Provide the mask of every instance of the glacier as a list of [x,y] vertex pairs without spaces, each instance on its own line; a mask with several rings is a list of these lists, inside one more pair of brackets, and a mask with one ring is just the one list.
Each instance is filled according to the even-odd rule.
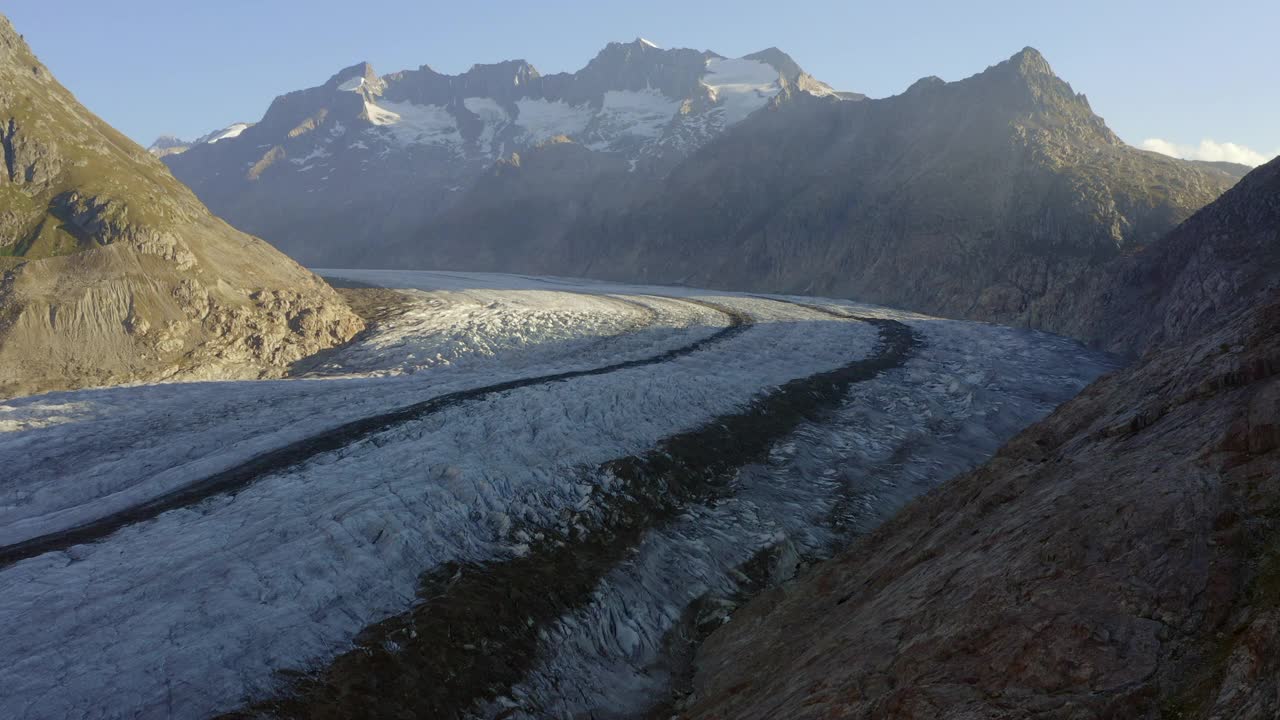
[[643,712],[679,681],[679,658],[669,650],[692,606],[728,606],[751,586],[741,568],[764,553],[783,558],[769,574],[776,581],[870,529],[905,501],[985,459],[1003,441],[1110,368],[1110,359],[1055,336],[978,323],[951,321],[842,301],[489,274],[319,270],[323,276],[402,291],[403,311],[290,380],[156,384],[40,395],[0,404],[0,458],[10,470],[0,482],[0,545],[11,545],[106,518],[308,437],[435,397],[520,381],[528,384],[474,397],[385,427],[266,473],[235,489],[126,525],[90,543],[73,544],[0,565],[0,617],[7,641],[0,649],[0,715],[15,717],[207,716],[268,698],[287,689],[286,672],[312,672],[356,646],[361,630],[414,609],[423,575],[458,563],[480,568],[527,556],[538,535],[595,533],[565,525],[568,515],[592,514],[613,481],[597,470],[736,412],[785,385],[875,355],[880,337],[874,326],[845,315],[903,323],[922,341],[906,363],[851,386],[833,413],[802,423],[770,448],[767,459],[736,468],[724,498],[683,505],[676,519],[645,530],[583,602],[541,628],[539,646],[523,678],[495,697],[478,697],[469,712],[477,716],[628,716]]

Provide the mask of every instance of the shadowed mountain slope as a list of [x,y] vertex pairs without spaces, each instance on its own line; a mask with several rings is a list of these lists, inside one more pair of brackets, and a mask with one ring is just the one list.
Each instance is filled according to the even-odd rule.
[[1280,347],[1280,299],[1275,292],[1280,161],[1272,161],[1155,245],[1127,260],[1111,302],[1116,321],[1094,332],[1123,348],[1147,351],[1132,367],[1101,379],[1044,421],[1021,433],[986,464],[912,503],[897,517],[803,579],[760,597],[709,638],[699,658],[694,695],[683,709],[689,718],[1182,718],[1274,719],[1280,712]]

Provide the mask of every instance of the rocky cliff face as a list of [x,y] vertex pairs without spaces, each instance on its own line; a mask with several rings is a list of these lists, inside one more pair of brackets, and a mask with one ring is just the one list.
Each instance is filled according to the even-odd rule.
[[683,709],[689,718],[1275,718],[1280,713],[1280,447],[1280,301],[1275,291],[1280,160],[1247,176],[1240,186],[1130,261],[1113,298],[1148,298],[1149,307],[1103,306],[1122,318],[1096,332],[1126,348],[1148,350],[1136,365],[1103,379],[1009,443],[989,463],[911,504],[899,516],[793,585],[775,589],[750,604],[708,640],[699,657],[694,693]]
[[[342,70],[321,86],[277,97],[260,122],[237,136],[164,158],[174,172],[220,215],[308,263],[332,265],[375,264],[396,244],[423,249],[414,265],[422,267],[436,251],[456,255],[461,245],[442,247],[428,243],[423,231],[439,223],[500,162],[567,139],[580,150],[562,161],[567,182],[585,173],[606,173],[603,184],[630,183],[618,174],[654,179],[757,110],[797,94],[835,102],[860,96],[837,93],[805,73],[777,48],[736,60],[689,49],[663,50],[644,40],[610,44],[579,72],[543,75],[523,60],[476,66],[454,77],[426,67],[379,76],[366,62]],[[561,193],[555,213],[576,199]]]
[[289,362],[352,337],[362,324],[329,287],[262,241],[237,232],[213,216],[159,162],[82,107],[39,62],[5,17],[0,16],[0,135],[4,161],[0,175],[0,396],[88,385],[171,378],[244,377],[279,374]]

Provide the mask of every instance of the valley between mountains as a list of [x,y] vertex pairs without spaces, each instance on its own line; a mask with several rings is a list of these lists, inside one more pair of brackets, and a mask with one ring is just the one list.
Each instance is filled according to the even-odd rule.
[[778,47],[735,57],[637,40],[609,43],[579,70],[546,74],[520,59],[445,74],[427,65],[381,75],[363,61],[275,98],[260,114],[188,141],[166,135],[145,150],[79,103],[0,15],[0,718],[263,718],[1061,720],[1274,720],[1280,706],[1280,158],[1256,167],[1173,158],[1132,147],[1030,46],[956,81],[927,77],[878,99],[817,80]]

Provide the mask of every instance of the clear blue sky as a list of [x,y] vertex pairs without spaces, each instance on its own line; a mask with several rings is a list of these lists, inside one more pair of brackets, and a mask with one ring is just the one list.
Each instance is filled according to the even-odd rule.
[[1218,149],[1196,149],[1203,139],[1246,146],[1269,156],[1280,151],[1280,101],[1275,33],[1280,24],[1280,1],[1204,2],[1035,2],[874,2],[827,0],[564,0],[440,2],[246,0],[79,2],[48,0],[5,0],[4,9],[41,58],[88,107],[144,145],[163,132],[190,138],[234,121],[258,119],[276,94],[319,84],[339,68],[366,59],[382,74],[427,63],[441,72],[459,73],[474,63],[524,57],[544,73],[581,68],[606,42],[643,36],[663,46],[711,49],[732,57],[775,45],[790,53],[808,72],[837,87],[879,97],[896,94],[922,75],[962,79],[1030,44],[1039,49],[1125,140],[1136,145],[1156,137],[1186,152],[1218,153]]

